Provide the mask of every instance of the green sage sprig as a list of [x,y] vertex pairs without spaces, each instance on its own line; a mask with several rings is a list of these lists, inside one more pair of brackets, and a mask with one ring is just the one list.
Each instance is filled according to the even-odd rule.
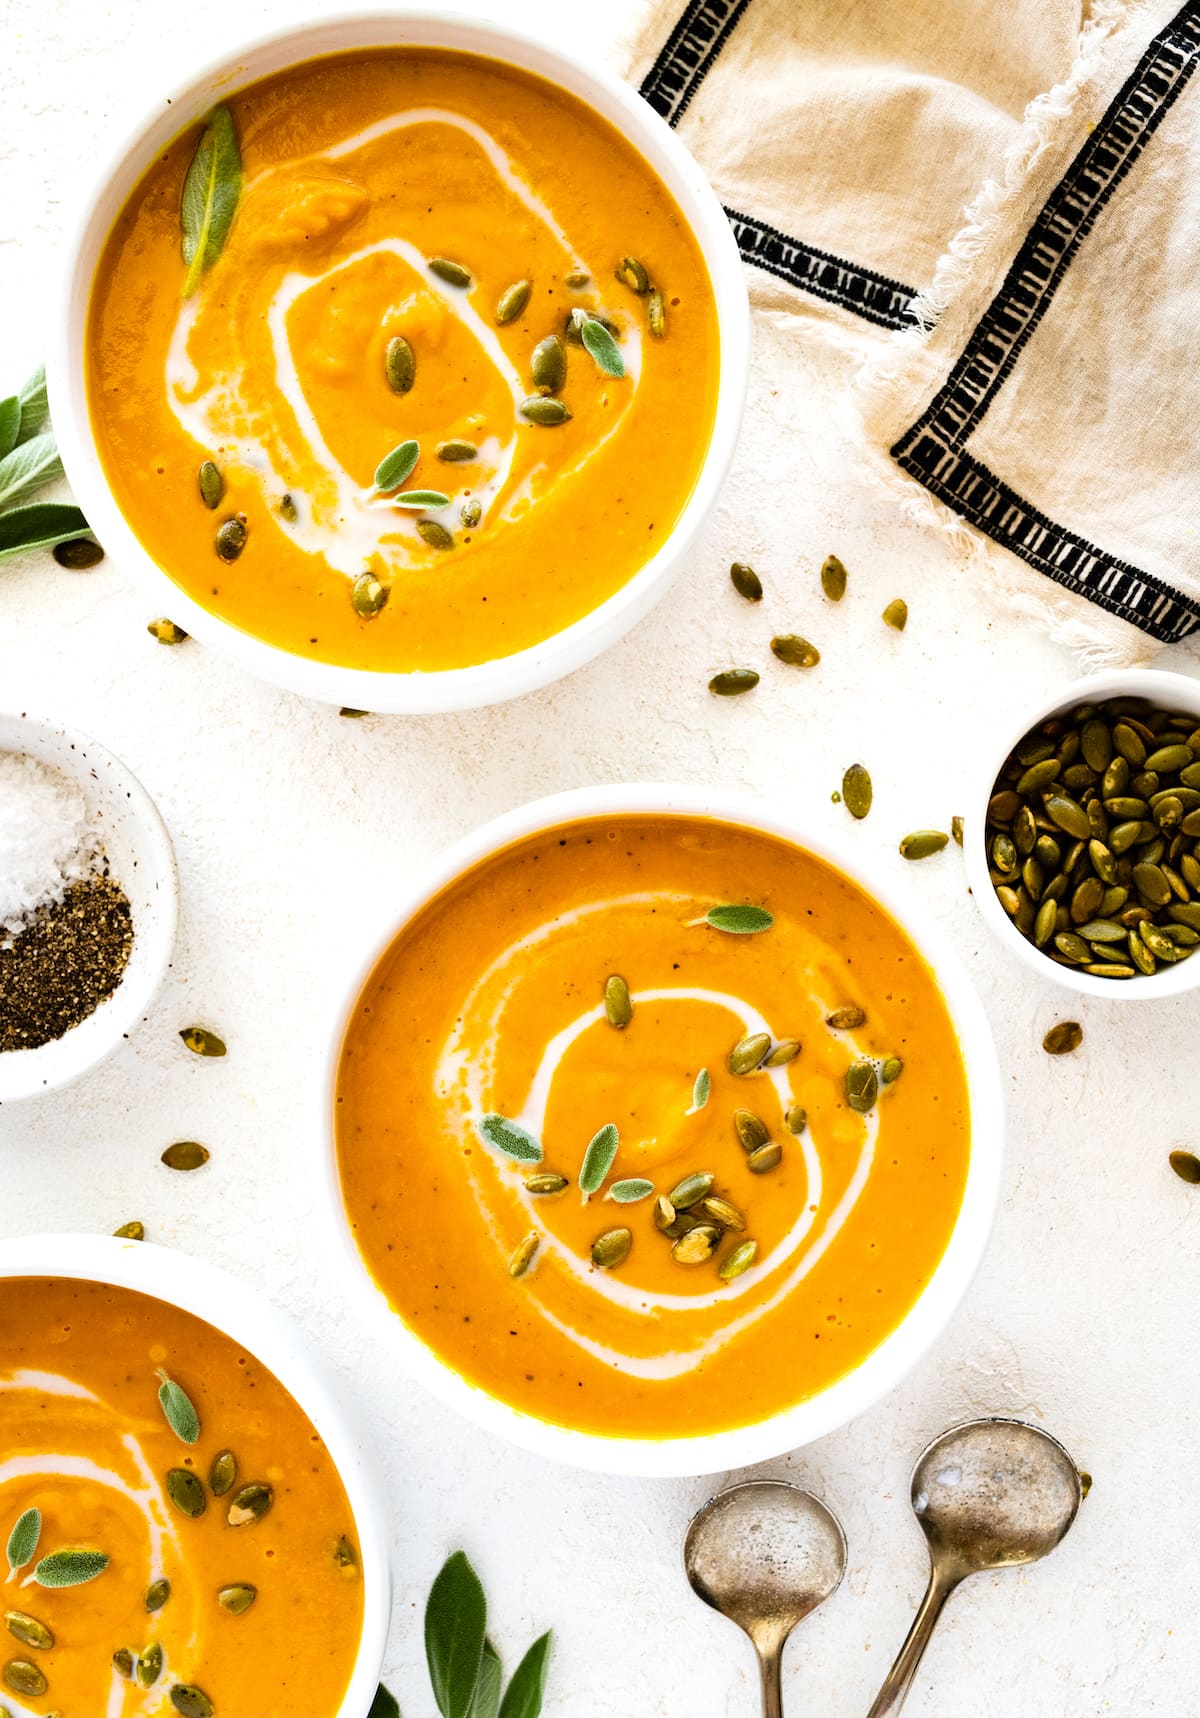
[[0,561],[37,548],[50,548],[88,533],[88,524],[79,507],[67,503],[27,502],[27,497],[63,475],[63,468],[49,420],[44,366],[38,368],[18,393],[0,400]]
[[[482,1584],[462,1551],[451,1554],[433,1583],[425,1610],[425,1648],[431,1684],[441,1718],[538,1718],[541,1713],[552,1634],[545,1633],[529,1648],[505,1689],[501,1660],[487,1633],[487,1603]],[[398,1707],[386,1689],[380,1688],[370,1718],[394,1718]]]
[[34,1569],[34,1578],[38,1585],[51,1589],[71,1587],[83,1584],[96,1578],[107,1568],[110,1560],[107,1554],[89,1549],[67,1549],[49,1554],[40,1560]]
[[185,179],[181,205],[182,252],[187,271],[182,295],[187,298],[197,289],[202,273],[218,259],[228,236],[242,189],[242,163],[235,124],[228,107],[218,106],[206,123]]
[[40,1510],[32,1506],[21,1514],[12,1528],[7,1544],[7,1555],[10,1577],[32,1560],[36,1553],[41,1534],[42,1518]]
[[161,1381],[158,1393],[158,1400],[168,1423],[175,1435],[186,1444],[193,1445],[199,1440],[200,1424],[197,1412],[191,1400],[183,1388],[160,1368],[157,1373]]

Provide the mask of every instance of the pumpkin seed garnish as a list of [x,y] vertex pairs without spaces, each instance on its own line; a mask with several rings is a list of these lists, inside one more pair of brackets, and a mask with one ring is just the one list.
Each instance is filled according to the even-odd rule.
[[196,1025],[180,1030],[179,1035],[186,1047],[195,1054],[205,1057],[222,1057],[226,1055],[226,1044],[217,1034]]
[[115,1671],[123,1678],[127,1680],[132,1679],[134,1667],[134,1658],[132,1652],[127,1648],[119,1648],[112,1655],[112,1665]]
[[772,1141],[749,1154],[746,1165],[753,1174],[767,1173],[777,1167],[782,1157],[782,1148],[778,1141]]
[[209,1486],[215,1498],[223,1497],[233,1488],[237,1474],[237,1464],[233,1452],[224,1449],[214,1456],[210,1467],[209,1478]]
[[645,295],[650,289],[650,281],[648,273],[643,264],[636,257],[624,256],[616,269],[616,278],[638,295]]
[[389,600],[390,590],[370,569],[366,569],[356,577],[351,588],[351,603],[355,613],[365,620],[373,619],[379,615]]
[[901,1058],[894,1056],[884,1059],[880,1069],[880,1080],[882,1085],[887,1086],[894,1084],[899,1078],[903,1071],[904,1064]]
[[746,668],[735,668],[720,672],[711,678],[708,684],[708,689],[717,696],[726,697],[739,695],[751,691],[758,685],[760,676],[756,671]]
[[213,1718],[213,1704],[207,1695],[196,1685],[175,1684],[170,1691],[170,1701],[181,1718]]
[[85,537],[75,537],[56,543],[52,551],[56,563],[66,569],[79,572],[90,570],[104,560],[105,554],[101,545],[93,539]]
[[389,387],[396,395],[403,395],[410,391],[415,381],[415,356],[409,341],[402,336],[396,335],[389,340],[385,352],[385,376]]
[[710,1194],[699,1202],[694,1208],[697,1214],[724,1229],[739,1232],[745,1229],[745,1218],[732,1202],[717,1194]]
[[248,530],[244,517],[239,515],[223,522],[215,535],[215,546],[218,557],[226,562],[233,562],[240,556],[247,542]]
[[524,1186],[529,1193],[538,1197],[555,1195],[565,1190],[569,1184],[567,1178],[555,1172],[539,1172],[524,1178]]
[[653,1220],[656,1228],[661,1232],[667,1233],[676,1222],[677,1214],[669,1199],[664,1196],[657,1196],[653,1210]]
[[228,1507],[226,1519],[231,1526],[238,1527],[261,1519],[271,1508],[273,1501],[273,1491],[269,1485],[262,1483],[252,1483],[241,1488],[233,1497]]
[[373,480],[374,488],[382,493],[399,489],[414,469],[420,457],[420,445],[415,439],[409,439],[395,446],[377,465]]
[[472,498],[464,502],[460,511],[461,522],[467,529],[472,529],[479,525],[482,517],[482,504],[476,499]]
[[770,929],[774,923],[774,915],[764,908],[750,904],[725,903],[715,905],[707,911],[702,922],[713,928],[732,935],[747,935],[758,934]]
[[450,531],[435,520],[422,518],[417,521],[416,528],[418,533],[429,546],[441,551],[454,549],[454,538]]
[[654,1184],[645,1178],[627,1178],[613,1183],[605,1197],[620,1204],[629,1204],[638,1202],[654,1194]]
[[161,1644],[153,1643],[138,1654],[135,1669],[135,1677],[140,1687],[147,1689],[153,1686],[162,1672],[164,1657]]
[[576,318],[582,344],[604,374],[617,379],[623,378],[625,374],[624,359],[614,337],[602,323],[588,317],[585,312],[577,310],[571,314]]
[[438,444],[435,451],[436,457],[444,462],[454,463],[472,461],[478,458],[478,450],[476,444],[463,438],[451,438]]
[[572,415],[565,403],[556,398],[539,395],[534,395],[523,400],[518,408],[521,414],[533,424],[544,427],[551,427],[563,424],[569,421]]
[[5,1685],[16,1694],[32,1697],[40,1697],[48,1691],[48,1682],[42,1671],[29,1660],[14,1659],[7,1662],[0,1673]]
[[847,1102],[852,1109],[861,1114],[868,1113],[878,1099],[879,1081],[875,1065],[870,1061],[861,1059],[853,1062],[847,1070],[845,1078],[845,1089]]
[[916,861],[936,854],[944,849],[948,843],[949,837],[945,832],[934,830],[918,830],[902,838],[898,848],[902,857],[910,861]]
[[731,1074],[742,1076],[755,1072],[761,1065],[771,1046],[770,1036],[766,1033],[752,1033],[737,1042],[730,1051],[727,1060],[728,1069]]
[[613,974],[607,979],[604,990],[604,1005],[606,1018],[609,1024],[619,1030],[627,1026],[632,1018],[632,1004],[627,983],[619,974]]
[[666,333],[666,309],[664,297],[661,291],[656,288],[650,291],[647,306],[647,317],[648,329],[653,339],[662,340]]
[[48,1650],[54,1646],[54,1637],[50,1629],[36,1618],[17,1610],[10,1610],[5,1613],[5,1624],[10,1634],[23,1644],[37,1650]]
[[531,1231],[522,1240],[510,1256],[507,1267],[510,1278],[519,1279],[528,1271],[540,1244],[540,1237],[536,1231]]
[[747,1153],[752,1152],[769,1141],[770,1133],[766,1123],[755,1113],[745,1108],[736,1108],[732,1120],[740,1144]]
[[847,572],[844,565],[836,555],[829,555],[823,563],[819,574],[823,591],[828,599],[835,602],[841,601],[844,596],[847,584]]
[[1083,1031],[1081,1025],[1074,1021],[1063,1021],[1052,1027],[1046,1034],[1043,1040],[1043,1048],[1049,1055],[1060,1055],[1071,1053],[1078,1049],[1083,1040]]
[[859,1005],[847,1005],[835,1010],[826,1017],[825,1024],[837,1030],[850,1030],[865,1025],[866,1017],[865,1011]]
[[684,1114],[689,1115],[696,1113],[707,1105],[711,1090],[711,1077],[706,1066],[699,1071],[694,1081],[691,1106]]
[[164,617],[148,623],[147,630],[161,645],[178,645],[188,640],[190,636],[174,622]]
[[213,461],[206,460],[200,464],[198,472],[198,485],[201,498],[205,506],[214,511],[220,504],[225,492],[225,485],[223,477],[219,469]]
[[1168,1161],[1175,1174],[1186,1182],[1193,1185],[1200,1184],[1200,1158],[1191,1152],[1183,1149],[1177,1149],[1170,1152]]
[[495,312],[495,321],[502,326],[507,325],[521,315],[528,303],[532,288],[532,281],[528,279],[520,279],[505,290],[498,301]]
[[693,1172],[681,1179],[667,1196],[669,1202],[677,1212],[690,1209],[710,1193],[714,1184],[715,1178],[710,1172]]
[[700,1265],[711,1258],[721,1239],[721,1230],[714,1225],[701,1223],[676,1240],[671,1249],[672,1256],[678,1264],[688,1266]]
[[749,564],[742,562],[733,562],[730,566],[729,573],[731,582],[736,592],[746,600],[753,603],[761,602],[763,595],[763,588],[760,578]]
[[587,1202],[591,1195],[599,1191],[612,1166],[619,1144],[619,1134],[616,1125],[609,1122],[599,1129],[593,1136],[586,1149],[578,1180],[583,1202]]
[[565,348],[557,335],[549,335],[534,348],[530,363],[530,374],[535,387],[543,394],[557,394],[565,382],[567,366]]
[[963,846],[964,822],[962,816],[956,815],[951,818],[951,833],[953,841],[961,848]]
[[543,1156],[543,1147],[531,1134],[517,1123],[495,1113],[491,1113],[482,1117],[476,1124],[478,1131],[486,1143],[516,1161],[533,1164],[539,1163]]
[[777,659],[787,665],[803,668],[810,668],[820,663],[820,653],[817,647],[801,636],[794,634],[786,634],[773,637],[770,644],[771,651]]
[[842,783],[842,798],[846,808],[856,820],[863,820],[869,815],[873,799],[873,785],[868,770],[860,763],[853,763],[844,773]]
[[108,1554],[88,1549],[69,1549],[52,1553],[40,1559],[35,1568],[33,1577],[39,1586],[51,1589],[69,1588],[88,1583],[103,1573],[108,1568],[109,1560]]
[[722,1281],[729,1282],[744,1273],[754,1262],[757,1256],[758,1248],[757,1242],[753,1240],[745,1240],[736,1245],[721,1263],[718,1273]]
[[908,615],[907,603],[901,598],[896,598],[889,602],[882,612],[882,618],[885,624],[895,630],[902,632],[906,627]]
[[791,1134],[796,1135],[802,1134],[807,1124],[807,1112],[800,1104],[793,1104],[785,1111],[784,1122],[786,1128]]
[[801,1048],[800,1040],[793,1038],[788,1038],[775,1043],[761,1065],[764,1068],[776,1068],[790,1064],[799,1055]]
[[210,1154],[207,1148],[195,1141],[180,1141],[168,1146],[161,1155],[161,1161],[170,1169],[185,1172],[195,1171],[209,1161]]
[[157,1374],[161,1381],[158,1393],[158,1400],[169,1425],[178,1438],[189,1445],[194,1445],[198,1440],[200,1433],[200,1423],[195,1407],[182,1387],[172,1379],[160,1367]]
[[115,1238],[125,1239],[142,1242],[145,1238],[145,1226],[140,1220],[132,1220],[118,1227],[113,1233]]
[[257,1590],[254,1585],[247,1583],[236,1583],[219,1588],[217,1597],[222,1608],[232,1615],[239,1616],[249,1609],[257,1597]]
[[602,1233],[593,1243],[591,1249],[591,1257],[594,1264],[601,1269],[611,1269],[621,1264],[628,1255],[632,1244],[632,1232],[627,1228],[617,1228]]
[[166,1488],[168,1496],[177,1509],[190,1518],[198,1518],[206,1512],[207,1498],[202,1481],[192,1470],[181,1468],[172,1468],[166,1476]]
[[446,283],[459,288],[469,288],[472,284],[472,276],[464,266],[453,260],[439,256],[429,259],[428,266],[431,272]]
[[564,276],[564,285],[572,290],[579,290],[587,286],[591,278],[589,272],[580,268],[569,270]]

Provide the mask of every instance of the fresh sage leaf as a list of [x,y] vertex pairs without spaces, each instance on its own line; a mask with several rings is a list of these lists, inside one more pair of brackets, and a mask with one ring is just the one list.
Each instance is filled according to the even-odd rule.
[[198,1441],[200,1433],[199,1417],[193,1404],[183,1388],[159,1368],[158,1375],[161,1381],[158,1398],[165,1417],[173,1432],[186,1444],[193,1445]]
[[500,1115],[492,1113],[484,1116],[477,1124],[478,1130],[486,1142],[504,1154],[520,1162],[531,1163],[540,1162],[543,1155],[542,1146],[529,1132],[516,1123]]
[[42,1526],[41,1511],[33,1507],[24,1511],[13,1526],[7,1545],[7,1554],[10,1575],[30,1562],[36,1553]]
[[419,443],[415,440],[406,440],[393,449],[377,466],[374,476],[375,488],[382,491],[398,489],[415,468],[420,455]]
[[400,1718],[400,1710],[397,1700],[385,1686],[380,1683],[368,1713],[368,1718]]
[[0,401],[0,459],[6,457],[17,444],[21,426],[22,408],[20,398],[14,395]]
[[433,1583],[426,1605],[424,1626],[426,1655],[435,1700],[442,1718],[470,1718],[483,1656],[486,1631],[486,1601],[482,1585],[464,1553],[459,1551],[449,1557]]
[[469,1718],[498,1718],[502,1686],[502,1670],[500,1660],[490,1640],[485,1639],[481,1661]]
[[643,1178],[629,1178],[615,1182],[605,1197],[621,1204],[635,1203],[651,1195],[654,1191],[654,1183]]
[[514,1674],[505,1693],[500,1709],[499,1718],[540,1718],[543,1703],[548,1663],[552,1642],[552,1633],[548,1631],[532,1644]]
[[186,176],[181,205],[182,245],[183,260],[188,266],[183,293],[186,298],[196,290],[202,273],[218,259],[228,236],[242,188],[242,164],[234,120],[228,108],[220,105],[212,112],[204,128]]
[[33,489],[39,488],[64,474],[53,432],[46,431],[13,448],[0,462],[0,507],[7,508]]
[[434,490],[413,490],[401,492],[391,497],[392,505],[417,509],[427,509],[445,507],[449,502],[449,497],[442,492]]
[[601,1187],[613,1163],[619,1145],[619,1134],[615,1124],[609,1123],[602,1127],[590,1141],[585,1153],[579,1177],[579,1185],[585,1204],[589,1197]]
[[34,1580],[44,1588],[66,1588],[84,1584],[99,1576],[108,1567],[109,1558],[106,1554],[92,1550],[62,1550],[43,1557],[35,1567]]
[[693,1086],[692,1101],[688,1114],[696,1113],[707,1105],[711,1089],[711,1078],[708,1068],[704,1067],[698,1072]]
[[21,421],[17,439],[18,443],[28,440],[43,428],[49,417],[48,397],[44,364],[33,373],[20,390]]
[[712,927],[727,933],[741,935],[755,934],[770,929],[774,922],[773,915],[765,909],[751,905],[723,904],[712,907],[706,915],[706,922]]
[[586,317],[586,313],[575,312],[583,318],[578,325],[583,346],[605,374],[615,378],[622,378],[626,372],[623,357],[615,339],[603,323]]
[[51,547],[58,543],[72,539],[89,530],[86,519],[78,507],[63,503],[35,503],[0,513],[0,561],[38,548]]

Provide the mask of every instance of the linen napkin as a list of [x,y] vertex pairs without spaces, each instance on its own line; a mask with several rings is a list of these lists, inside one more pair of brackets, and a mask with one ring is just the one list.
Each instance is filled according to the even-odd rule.
[[620,50],[641,94],[684,137],[724,203],[747,266],[754,306],[787,325],[792,340],[852,353],[859,383],[847,399],[864,450],[899,501],[971,547],[971,564],[1095,663],[1143,661],[1161,645],[1200,638],[1200,535],[1192,514],[1200,450],[1200,370],[1192,356],[1200,315],[1200,208],[1193,191],[1200,172],[1200,0],[1004,0],[643,0]]

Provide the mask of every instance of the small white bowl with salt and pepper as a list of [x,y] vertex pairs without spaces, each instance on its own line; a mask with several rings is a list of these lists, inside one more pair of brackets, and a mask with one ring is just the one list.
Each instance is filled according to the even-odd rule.
[[147,1010],[168,969],[176,933],[178,882],[171,842],[161,816],[144,788],[121,761],[87,736],[28,714],[0,712],[0,1105],[31,1097],[71,1082],[98,1063],[129,1036]]

